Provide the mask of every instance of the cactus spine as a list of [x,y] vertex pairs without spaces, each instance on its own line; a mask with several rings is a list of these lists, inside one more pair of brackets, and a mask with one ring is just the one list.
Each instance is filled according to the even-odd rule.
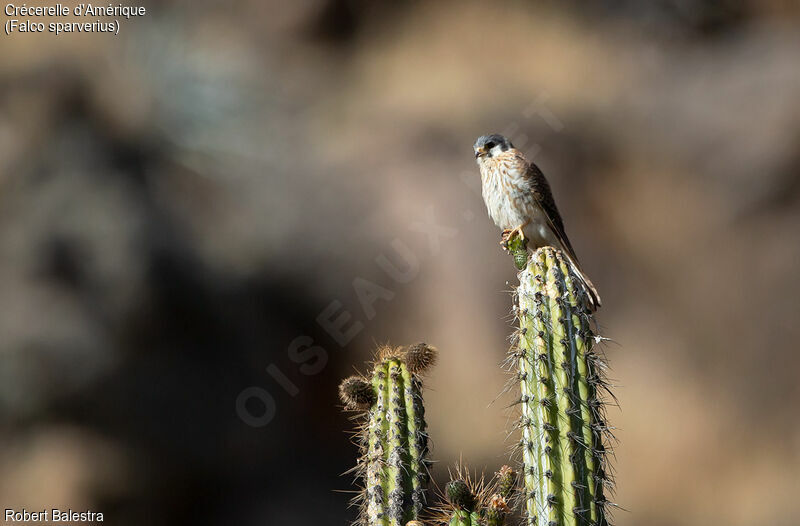
[[429,480],[428,446],[420,375],[436,361],[436,350],[424,344],[420,344],[407,348],[380,348],[369,380],[356,376],[345,379],[340,386],[340,395],[347,409],[361,412],[364,420],[358,435],[362,453],[357,469],[363,478],[364,487],[357,499],[361,501],[361,523],[367,526],[403,526],[417,519],[424,503],[424,492]]
[[[517,364],[520,389],[523,474],[523,502],[529,526],[607,526],[603,487],[610,484],[605,471],[605,435],[608,431],[603,418],[603,405],[598,396],[598,389],[605,387],[601,373],[601,363],[592,349],[595,340],[591,328],[591,311],[586,308],[580,283],[563,254],[550,246],[537,249],[519,276],[520,284],[517,290],[519,329],[510,359]],[[515,256],[519,251],[519,240],[509,241],[509,249]]]

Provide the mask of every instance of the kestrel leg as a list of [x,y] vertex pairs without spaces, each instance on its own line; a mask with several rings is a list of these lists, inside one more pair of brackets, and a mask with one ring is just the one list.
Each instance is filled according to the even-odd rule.
[[527,220],[522,224],[513,229],[504,229],[501,238],[500,244],[504,249],[508,250],[508,242],[515,234],[519,235],[521,241],[525,242],[525,236],[523,231],[524,227],[530,223],[530,220]]
[[510,231],[507,237],[507,239],[512,237],[514,234],[518,234],[523,242],[525,240],[525,236],[523,230],[530,222],[529,218],[522,224],[511,230]]
[[507,246],[508,240],[516,234],[518,234],[521,240],[524,241],[525,237],[523,230],[530,222],[529,218],[522,224],[513,229],[504,229],[502,235],[500,244],[505,248]]

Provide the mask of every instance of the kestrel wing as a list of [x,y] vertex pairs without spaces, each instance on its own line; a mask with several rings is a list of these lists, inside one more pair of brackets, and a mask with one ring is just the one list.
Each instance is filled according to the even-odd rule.
[[565,249],[568,251],[570,257],[577,266],[578,260],[565,231],[562,219],[555,202],[548,182],[541,170],[532,162],[530,162],[526,174],[526,178],[529,182],[536,201],[543,211],[547,219],[552,230]]

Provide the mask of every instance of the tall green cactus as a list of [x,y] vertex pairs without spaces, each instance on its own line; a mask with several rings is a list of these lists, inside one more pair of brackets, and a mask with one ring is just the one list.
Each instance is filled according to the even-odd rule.
[[358,434],[362,454],[356,468],[363,479],[363,488],[359,497],[362,510],[360,521],[364,526],[403,526],[417,519],[425,501],[424,493],[429,481],[428,441],[423,407],[421,374],[435,363],[437,355],[435,349],[424,344],[419,344],[406,348],[381,348],[369,379],[357,376],[345,379],[340,386],[340,396],[347,409],[361,412],[364,420]]
[[[523,502],[528,526],[604,526],[608,525],[604,489],[611,484],[606,472],[606,436],[608,429],[604,422],[604,407],[597,391],[605,386],[602,377],[602,364],[593,349],[596,340],[592,331],[592,313],[586,306],[581,283],[560,251],[551,247],[537,249],[519,276],[520,284],[516,292],[519,327],[509,359],[516,364],[521,394],[521,431]],[[510,240],[509,249],[518,261],[521,247],[519,240]]]

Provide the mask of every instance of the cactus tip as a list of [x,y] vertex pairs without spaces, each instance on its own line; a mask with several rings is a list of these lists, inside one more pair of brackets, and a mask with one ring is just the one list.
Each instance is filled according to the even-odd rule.
[[376,396],[372,386],[367,380],[357,376],[352,376],[342,381],[339,387],[339,392],[340,398],[347,408],[351,410],[364,410],[369,408],[375,401]]
[[377,351],[377,363],[383,363],[388,360],[401,359],[403,358],[405,349],[402,347],[393,347],[389,345],[382,345]]
[[517,472],[507,465],[503,465],[496,475],[497,481],[497,491],[505,500],[510,498],[515,488],[517,479]]
[[527,247],[527,240],[516,234],[515,234],[505,241],[505,247],[513,257],[516,266],[518,270],[523,270],[526,266],[528,261],[529,255]]
[[419,343],[409,347],[406,352],[406,364],[410,372],[418,374],[424,372],[436,363],[438,355],[436,348],[430,346],[425,343]]
[[447,483],[445,490],[447,498],[451,504],[461,509],[472,510],[475,503],[475,497],[465,481],[458,479]]

